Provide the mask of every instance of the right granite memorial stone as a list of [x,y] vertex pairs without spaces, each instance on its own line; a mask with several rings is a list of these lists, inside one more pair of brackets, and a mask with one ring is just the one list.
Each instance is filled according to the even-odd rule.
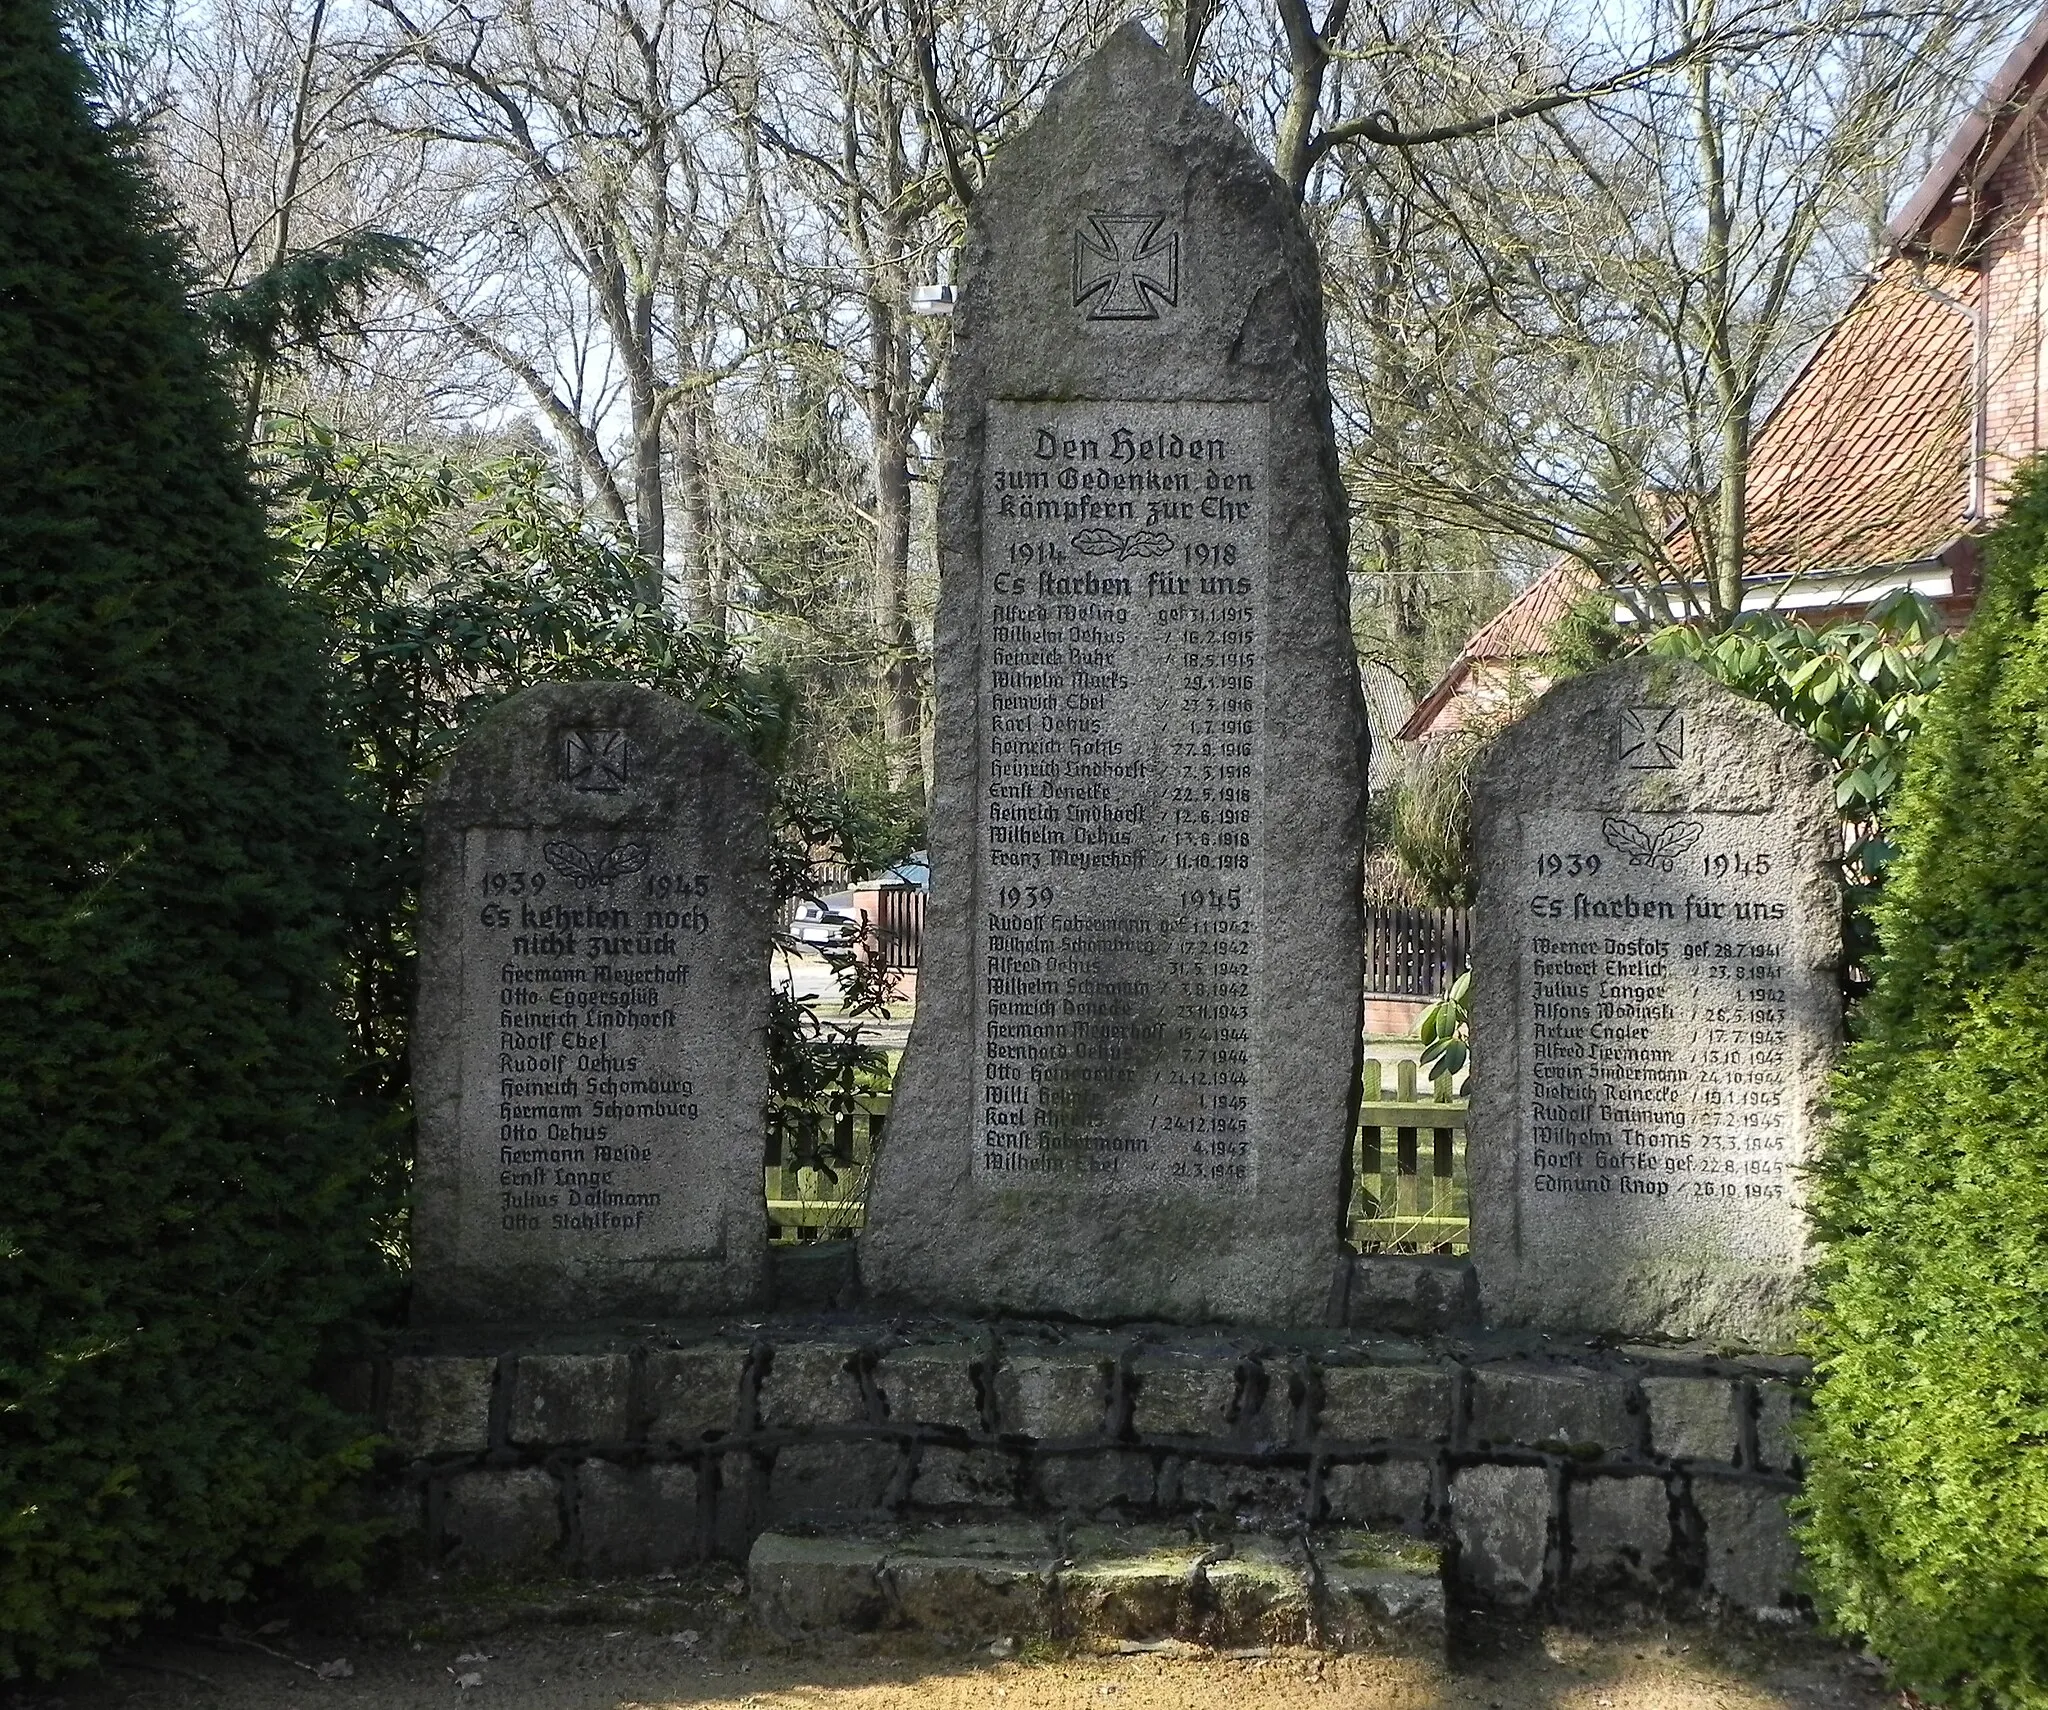
[[1822,1117],[1826,1078],[1841,1036],[1841,834],[1826,755],[1763,706],[1735,695],[1686,662],[1638,658],[1558,685],[1493,743],[1475,773],[1473,807],[1479,866],[1472,1027],[1472,1249],[1487,1321],[1627,1337],[1786,1347],[1796,1333],[1807,1249],[1800,1169]]

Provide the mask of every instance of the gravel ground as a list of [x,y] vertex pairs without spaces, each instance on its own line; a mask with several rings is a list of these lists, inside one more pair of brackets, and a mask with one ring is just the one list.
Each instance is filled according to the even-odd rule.
[[1790,1710],[1872,1710],[1895,1699],[1868,1663],[1810,1634],[1613,1617],[1573,1625],[1463,1614],[1450,1666],[1291,1651],[1224,1656],[1200,1652],[935,1656],[883,1645],[799,1655],[751,1634],[743,1619],[741,1586],[726,1568],[676,1581],[561,1588],[551,1594],[451,1594],[435,1588],[327,1609],[244,1615],[256,1627],[160,1633],[85,1676],[12,1694],[10,1710],[504,1710],[1164,1710]]

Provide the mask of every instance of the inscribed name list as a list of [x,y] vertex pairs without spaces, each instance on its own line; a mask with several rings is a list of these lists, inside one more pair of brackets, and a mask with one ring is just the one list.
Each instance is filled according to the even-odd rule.
[[692,949],[711,928],[718,884],[658,835],[582,828],[522,829],[487,827],[464,833],[465,920],[461,951],[464,1030],[461,1059],[462,1246],[511,1265],[573,1256],[613,1263],[713,1255],[719,1247],[721,1206],[716,1193],[680,1191],[700,1152],[697,1054],[707,1034]]
[[1742,813],[1543,811],[1523,819],[1522,870],[1507,892],[1519,920],[1523,1036],[1518,1053],[1526,1193],[1542,1214],[1524,1223],[1527,1239],[1570,1248],[1594,1238],[1636,1249],[1782,1264],[1797,1260],[1802,1244],[1788,1165],[1805,1154],[1804,1105],[1795,1095],[1788,1028],[1803,996],[1794,984],[1815,978],[1795,932],[1802,879],[1769,816]]
[[987,738],[976,825],[976,885],[973,1175],[987,1186],[1243,1192],[1257,1183],[1262,1123],[1252,1028],[1263,971],[1266,643],[1268,619],[1268,406],[1242,403],[1040,403],[991,402],[984,464],[980,688]]

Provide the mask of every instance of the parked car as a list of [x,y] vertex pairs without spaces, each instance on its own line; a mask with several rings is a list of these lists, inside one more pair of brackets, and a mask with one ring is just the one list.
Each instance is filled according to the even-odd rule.
[[920,850],[913,852],[878,877],[881,883],[906,886],[920,892],[929,892],[930,869],[928,852]]
[[798,943],[809,945],[832,945],[851,942],[859,937],[862,923],[857,915],[815,903],[806,902],[796,905],[788,932]]

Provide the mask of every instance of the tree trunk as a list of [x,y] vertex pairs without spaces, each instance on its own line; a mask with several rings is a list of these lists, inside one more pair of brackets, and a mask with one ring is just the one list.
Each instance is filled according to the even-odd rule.
[[908,343],[901,321],[902,294],[889,286],[901,283],[901,231],[893,218],[885,221],[881,273],[869,298],[873,371],[870,412],[875,496],[873,603],[879,672],[878,689],[889,785],[921,814],[924,805],[919,654],[908,611],[908,567],[911,531],[910,439],[908,421],[911,382]]
[[1750,456],[1751,412],[1744,402],[1728,401],[1720,429],[1717,519],[1714,571],[1716,629],[1727,628],[1742,615],[1746,561],[1746,515],[1748,466]]
[[[872,592],[877,672],[876,689],[888,784],[917,815],[925,805],[919,655],[908,607],[908,567],[911,531],[910,451],[913,407],[904,202],[908,171],[901,149],[902,108],[883,88],[875,113],[882,169],[873,227],[866,227],[857,191],[849,209],[849,225],[862,249],[869,346],[869,379],[866,402],[870,430],[874,497]],[[850,148],[856,136],[850,125],[845,134]]]
[[1299,205],[1304,200],[1313,163],[1312,145],[1330,58],[1329,47],[1343,29],[1349,0],[1335,0],[1322,31],[1314,23],[1307,0],[1279,0],[1279,10],[1288,45],[1289,85],[1287,100],[1276,133],[1273,165]]
[[[308,152],[307,122],[327,0],[316,0],[307,26],[296,86],[285,163],[286,168],[275,217],[274,237],[267,271],[275,272],[290,258],[293,220]],[[254,448],[261,432],[270,365],[260,357],[251,359],[244,415],[243,444]]]
[[627,369],[630,407],[635,549],[643,561],[643,595],[651,604],[660,604],[665,592],[666,517],[662,441],[662,411],[657,400],[653,358],[652,293],[644,287],[635,293],[624,352]]
[[681,509],[684,583],[690,624],[721,644],[728,638],[729,616],[724,566],[713,518],[708,463],[708,427],[705,395],[693,390],[675,409],[674,435],[677,491]]
[[1205,38],[1219,9],[1219,0],[1167,0],[1164,10],[1166,46],[1182,77],[1191,80]]
[[[1692,90],[1704,203],[1703,281],[1704,351],[1719,418],[1715,426],[1716,497],[1713,538],[1699,543],[1699,572],[1706,577],[1706,614],[1710,629],[1718,632],[1730,626],[1742,614],[1747,482],[1752,394],[1739,370],[1735,348],[1732,219],[1721,125],[1715,109],[1713,64],[1703,55],[1692,71]],[[1700,37],[1710,37],[1714,23],[1712,0],[1707,0],[1697,24]]]

